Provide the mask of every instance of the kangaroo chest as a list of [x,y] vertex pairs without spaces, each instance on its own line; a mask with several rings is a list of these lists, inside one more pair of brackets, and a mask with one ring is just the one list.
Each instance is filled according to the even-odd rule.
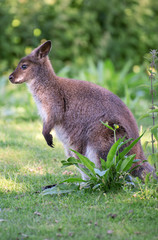
[[44,121],[46,122],[48,118],[48,115],[46,109],[42,103],[38,96],[34,91],[34,88],[30,85],[32,84],[27,83],[28,88],[29,90],[32,94],[37,106],[38,110],[38,112],[43,121]]
[[67,133],[65,129],[64,130],[63,126],[59,125],[56,125],[54,129],[56,133],[56,134],[59,139],[64,145],[66,147],[71,147],[70,144],[71,146],[70,142],[70,138]]
[[48,116],[46,109],[45,110],[44,106],[37,97],[34,96],[35,101],[38,109],[38,112],[43,121],[46,122],[48,118],[48,117],[47,114]]

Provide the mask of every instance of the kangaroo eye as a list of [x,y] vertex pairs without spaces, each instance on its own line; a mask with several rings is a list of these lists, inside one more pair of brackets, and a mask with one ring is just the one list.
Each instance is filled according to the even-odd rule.
[[27,67],[26,63],[25,65],[24,63],[21,67],[22,70],[25,70]]

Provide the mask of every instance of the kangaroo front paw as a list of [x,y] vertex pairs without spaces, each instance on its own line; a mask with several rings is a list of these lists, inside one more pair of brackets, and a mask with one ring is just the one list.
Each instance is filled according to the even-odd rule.
[[50,134],[48,134],[45,139],[46,139],[46,141],[48,145],[49,146],[53,148],[54,148],[53,140],[53,136]]

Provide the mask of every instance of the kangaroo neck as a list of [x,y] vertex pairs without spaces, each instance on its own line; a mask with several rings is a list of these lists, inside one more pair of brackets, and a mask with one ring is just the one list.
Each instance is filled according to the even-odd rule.
[[59,81],[55,73],[46,70],[45,69],[45,75],[43,70],[41,74],[39,73],[37,77],[38,78],[33,79],[29,82],[27,84],[28,87],[33,96],[37,106],[39,114],[44,121],[45,123],[48,119],[48,116],[56,119],[57,122],[61,117],[61,113],[63,108],[63,104],[62,89],[61,89]]
[[50,98],[50,95],[54,96],[59,94],[59,84],[56,76],[49,60],[48,58],[44,63],[43,61],[43,65],[39,67],[37,76],[26,83],[30,91],[33,95],[34,97],[38,98],[39,101],[42,102],[49,96]]
[[47,76],[41,77],[41,75],[39,79],[39,77],[35,79],[34,79],[27,83],[27,85],[30,91],[33,95],[34,96],[38,97],[40,100],[44,94],[46,96],[50,94],[51,91],[51,95],[53,94],[57,94],[58,84],[54,76]]

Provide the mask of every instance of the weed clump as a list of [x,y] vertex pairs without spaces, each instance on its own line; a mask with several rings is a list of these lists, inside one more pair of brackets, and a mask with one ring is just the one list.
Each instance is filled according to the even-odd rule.
[[[112,189],[119,189],[126,185],[127,186],[134,187],[135,185],[134,180],[130,174],[134,169],[140,166],[140,164],[132,168],[133,163],[139,162],[141,159],[135,159],[136,154],[128,155],[133,146],[139,141],[143,134],[135,140],[131,139],[125,140],[125,137],[116,140],[116,130],[120,127],[114,124],[114,127],[109,126],[108,123],[104,123],[102,122],[105,126],[114,132],[114,143],[111,148],[107,156],[107,160],[100,158],[101,164],[101,169],[96,168],[95,164],[89,160],[89,159],[78,152],[73,150],[71,150],[77,157],[71,157],[66,160],[62,161],[63,167],[75,166],[83,172],[88,178],[85,180],[79,177],[75,178],[69,178],[61,182],[51,189],[47,189],[41,194],[45,195],[50,194],[58,194],[67,193],[83,189],[94,191],[98,190],[101,191],[106,192]],[[130,144],[121,151],[120,150],[125,144]],[[140,163],[143,164],[144,160]]]

